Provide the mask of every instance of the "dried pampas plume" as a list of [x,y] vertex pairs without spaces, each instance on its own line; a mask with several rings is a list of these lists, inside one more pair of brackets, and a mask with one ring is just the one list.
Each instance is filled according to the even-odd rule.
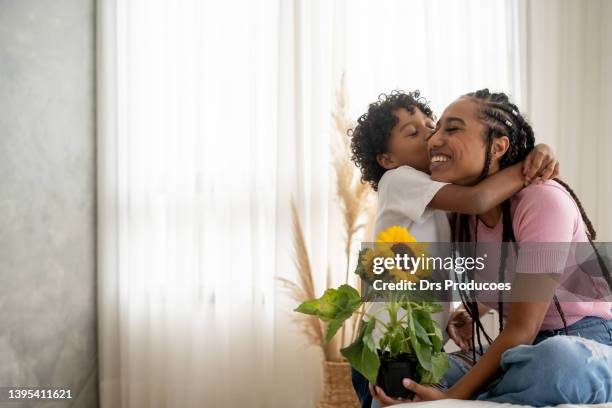
[[[370,185],[361,182],[358,169],[350,159],[351,153],[349,138],[349,131],[352,125],[347,110],[345,76],[341,77],[341,85],[336,94],[336,108],[332,115],[336,131],[336,140],[332,148],[333,165],[336,175],[336,186],[339,203],[344,218],[345,238],[345,251],[346,265],[344,282],[349,283],[351,263],[351,255],[355,238],[361,229],[365,229],[364,239],[370,241],[374,222],[374,195]],[[355,314],[351,320],[352,332],[349,342],[356,336],[359,315]],[[345,324],[341,331],[342,344],[345,342]],[[354,284],[357,290],[360,290],[360,280],[356,278]]]
[[[293,245],[295,253],[295,262],[298,273],[298,283],[279,277],[277,278],[288,291],[291,297],[298,302],[301,303],[307,300],[317,298],[309,257],[298,212],[293,199],[291,203],[293,230]],[[318,317],[301,314],[297,314],[293,319],[298,325],[305,336],[308,344],[321,348],[326,361],[341,361],[338,342],[336,338],[327,343],[324,341],[326,329],[326,325],[320,321]]]
[[[351,256],[356,238],[361,231],[361,238],[366,241],[372,239],[375,206],[373,193],[370,186],[361,182],[358,169],[350,159],[351,155],[350,142],[348,134],[352,124],[347,111],[345,79],[343,74],[340,87],[336,93],[336,106],[332,116],[335,132],[331,147],[332,163],[336,178],[336,192],[343,219],[344,237],[344,255],[346,259],[346,268],[344,272],[344,282],[352,285],[360,291],[360,282],[357,277],[350,283]],[[316,292],[308,253],[298,212],[293,201],[291,203],[293,225],[295,261],[298,272],[298,284],[283,278],[278,278],[294,300],[301,302],[321,296]],[[341,333],[336,335],[328,344],[324,342],[326,327],[318,318],[300,314],[295,318],[310,345],[320,347],[326,361],[341,361],[340,348],[345,347],[352,342],[356,334],[359,314],[354,314],[349,328],[351,335],[347,338],[344,325]],[[331,271],[327,269],[326,288],[331,288],[333,279]]]
[[[347,259],[347,264],[344,282],[348,282],[349,277],[350,255],[355,236],[362,228],[366,228],[368,224],[373,224],[373,218],[370,211],[373,207],[373,191],[369,185],[361,182],[358,169],[350,159],[351,153],[349,138],[348,134],[351,127],[351,122],[347,111],[345,78],[343,74],[340,88],[336,93],[336,108],[332,115],[336,131],[336,139],[332,147],[333,166],[336,174],[336,187],[341,209],[343,214],[345,231],[345,255]],[[368,218],[363,215],[370,215]]]

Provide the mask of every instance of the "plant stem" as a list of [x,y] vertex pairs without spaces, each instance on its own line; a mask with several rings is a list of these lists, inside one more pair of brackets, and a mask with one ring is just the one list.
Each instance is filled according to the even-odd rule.
[[[350,228],[349,226],[349,231],[347,231],[347,241],[345,247],[346,262],[345,279],[345,284],[348,284],[349,277],[350,255],[350,249],[352,242],[352,235],[350,232]],[[345,325],[343,325],[341,332],[341,346],[343,347],[345,346],[344,341],[345,343]]]

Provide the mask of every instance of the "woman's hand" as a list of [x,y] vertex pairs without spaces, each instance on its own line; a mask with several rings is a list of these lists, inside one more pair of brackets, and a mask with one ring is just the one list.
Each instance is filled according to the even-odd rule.
[[430,401],[450,398],[446,393],[433,387],[421,385],[407,378],[403,380],[403,386],[415,393],[414,399],[410,400],[395,399],[388,397],[380,387],[369,384],[370,394],[379,401],[382,406],[387,406],[405,403],[423,401]]
[[469,351],[471,348],[471,343],[473,335],[472,324],[472,320],[466,310],[460,310],[453,313],[450,318],[447,327],[447,332],[450,338],[464,351]]
[[536,177],[540,177],[543,180],[547,180],[555,178],[559,176],[559,165],[552,150],[548,145],[542,144],[537,144],[527,156],[523,162],[523,175],[525,178],[525,185],[530,184]]

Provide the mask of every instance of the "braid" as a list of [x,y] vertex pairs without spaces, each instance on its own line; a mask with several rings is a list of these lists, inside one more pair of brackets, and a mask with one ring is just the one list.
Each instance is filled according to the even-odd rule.
[[568,192],[578,207],[583,221],[587,229],[587,236],[588,240],[596,255],[598,263],[603,273],[605,279],[608,285],[612,290],[612,274],[604,262],[595,245],[592,241],[596,239],[596,232],[588,216],[585,211],[581,202],[573,190],[566,183],[561,180],[557,178],[555,181],[564,187]]
[[[492,153],[491,149],[494,139],[504,136],[508,137],[510,141],[509,147],[500,160],[500,168],[504,168],[522,161],[533,148],[535,144],[534,132],[531,127],[519,112],[518,107],[510,102],[508,96],[503,93],[490,93],[488,89],[484,89],[465,95],[476,100],[480,104],[479,117],[485,125],[485,137],[487,145],[483,170],[479,178],[481,180],[487,177],[492,159]],[[502,205],[503,237],[503,242],[516,242],[512,226],[510,207],[510,201],[506,200]],[[462,300],[474,323],[478,340],[480,346],[480,328],[489,342],[492,342],[481,324],[478,308],[476,302],[466,303],[462,294]],[[471,241],[469,230],[468,216],[459,215],[459,239]],[[503,245],[498,278],[500,282],[505,281],[505,272],[507,260],[507,246]],[[500,331],[503,330],[503,299],[501,293],[498,302]],[[477,233],[478,225],[476,224],[475,242],[477,242]],[[453,231],[458,227],[454,224]],[[453,237],[457,237],[454,231]]]
[[[460,289],[459,292],[462,303],[466,311],[472,320],[472,330],[477,340],[481,356],[484,351],[482,346],[481,331],[490,345],[492,343],[492,339],[486,332],[480,320],[479,308],[477,302],[464,290]],[[453,213],[451,220],[451,252],[454,257],[457,252],[457,242],[470,242],[469,215]],[[474,336],[472,336],[471,342],[474,364],[476,361],[476,346]],[[458,280],[457,274],[455,274],[455,279]],[[467,279],[464,273],[463,280]]]
[[565,188],[565,189],[570,195],[578,206],[580,213],[584,223],[587,228],[587,232],[589,240],[596,240],[596,232],[581,203],[574,191],[570,188],[568,184],[557,178],[554,180]]
[[492,159],[492,154],[491,149],[493,140],[492,133],[493,132],[489,131],[487,137],[487,144],[485,160],[483,170],[479,178],[479,182],[483,180],[487,177]]
[[[502,242],[515,242],[515,238],[512,226],[510,207],[510,201],[508,199],[502,203],[502,209],[503,235]],[[505,281],[505,274],[508,248],[506,245],[502,245],[502,250],[498,277],[500,283]],[[500,290],[498,304],[499,311],[498,315],[500,331],[503,331],[504,326],[503,319],[503,296]]]
[[563,312],[562,311],[560,303],[557,296],[555,295],[553,298],[555,306],[562,320],[564,327],[564,331],[566,335],[568,335],[567,322]]

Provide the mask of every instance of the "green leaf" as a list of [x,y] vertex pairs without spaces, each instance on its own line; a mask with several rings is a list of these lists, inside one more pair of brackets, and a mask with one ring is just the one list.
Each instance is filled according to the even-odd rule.
[[310,315],[320,316],[324,312],[321,310],[320,299],[314,299],[305,301],[298,306],[294,311]]
[[[387,329],[380,344],[389,349],[391,356],[395,356],[403,352],[409,352],[415,355],[418,361],[417,377],[421,383],[428,384],[438,382],[448,367],[448,360],[446,354],[441,352],[443,339],[440,327],[432,318],[432,313],[436,313],[442,309],[439,305],[427,302],[419,303],[401,300],[391,303],[386,307],[390,316],[390,323],[386,325]],[[405,309],[406,316],[396,321],[397,308]]]
[[426,370],[431,371],[432,369],[432,362],[431,360],[432,356],[431,352],[431,348],[423,344],[416,339],[411,339],[411,343],[416,355],[420,365]]
[[436,321],[432,320],[431,323],[431,329],[428,330],[432,332],[435,334],[431,338],[434,349],[434,351],[439,352],[442,350],[443,346],[443,339],[444,339],[442,331],[439,325]]
[[379,344],[379,348],[384,351],[389,343],[389,339],[387,334],[386,334],[380,339]]
[[420,319],[415,319],[414,322],[415,333],[419,341],[424,344],[429,346],[433,345],[427,333],[427,331],[423,326],[419,320]]
[[427,370],[420,366],[417,369],[417,373],[419,380],[419,384],[430,384],[437,383],[442,377],[446,370],[449,366],[448,362],[448,358],[446,354],[442,352],[437,352],[432,355],[432,370]]
[[326,341],[330,340],[342,326],[345,320],[349,318],[358,309],[362,302],[358,291],[349,285],[344,284],[337,289],[329,288],[319,299],[309,300],[304,302],[297,307],[295,311],[306,314],[317,316],[324,321],[329,322],[328,329],[326,336]]
[[[416,317],[418,312],[413,308],[408,308],[407,312],[409,315],[407,320],[408,324],[406,328],[410,337],[410,342],[420,364],[425,370],[430,371],[432,370],[431,361],[431,342],[429,345],[423,341],[423,334],[421,331],[423,328],[417,320]],[[416,333],[418,329],[419,333]],[[427,336],[426,332],[424,336]]]
[[402,339],[401,335],[397,335],[399,334],[395,332],[389,344],[391,357],[395,357],[400,354],[402,347]]
[[402,353],[415,354],[411,345],[410,340],[409,338],[404,336],[402,342]]
[[337,332],[342,326],[344,320],[331,320],[328,325],[326,334],[325,339],[326,342],[329,342]]
[[419,384],[432,384],[437,382],[438,381],[434,381],[433,373],[424,369],[420,366],[418,366],[417,369],[417,379]]
[[363,342],[365,347],[369,349],[371,351],[377,354],[377,347],[373,337],[373,332],[375,325],[375,321],[372,321],[372,327],[371,331],[368,327],[368,331],[365,331],[363,336],[362,339]]
[[433,377],[432,382],[438,382],[442,377],[445,372],[449,366],[448,359],[447,355],[443,352],[437,352],[432,355],[432,368],[431,372]]
[[375,325],[375,321],[373,319],[363,324],[357,339],[352,344],[345,348],[341,349],[341,353],[350,363],[355,369],[367,378],[370,383],[375,384],[377,377],[380,364],[379,358],[372,335]]
[[424,310],[430,314],[441,312],[444,310],[442,306],[443,305],[441,305],[437,303],[430,303],[428,302],[423,305],[424,306]]
[[364,257],[367,252],[370,249],[366,248],[365,248],[360,250],[356,267],[354,273],[364,280],[368,279]]
[[428,336],[433,347],[433,351],[441,351],[443,344],[443,337],[442,332],[437,322],[432,319],[431,314],[423,310],[416,310],[415,313],[415,318],[421,325],[429,335]]

